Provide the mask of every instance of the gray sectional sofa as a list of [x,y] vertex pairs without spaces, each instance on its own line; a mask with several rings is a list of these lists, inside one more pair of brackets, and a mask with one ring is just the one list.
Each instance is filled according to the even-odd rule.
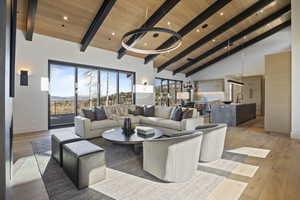
[[82,116],[84,115],[76,116],[75,119],[75,128],[76,134],[84,138],[93,138],[101,136],[104,131],[117,127],[121,127],[125,118],[131,118],[132,123],[136,124],[140,124],[161,129],[165,135],[171,135],[176,134],[176,132],[187,130],[194,130],[198,126],[204,124],[204,118],[200,117],[196,109],[191,109],[193,110],[193,114],[191,118],[185,119],[178,121],[171,120],[171,111],[176,107],[155,106],[154,117],[147,117],[140,115],[135,115],[129,114],[129,110],[133,111],[136,109],[136,105],[115,105],[113,106],[104,106],[105,113],[108,119],[96,121],[92,121],[89,119]]

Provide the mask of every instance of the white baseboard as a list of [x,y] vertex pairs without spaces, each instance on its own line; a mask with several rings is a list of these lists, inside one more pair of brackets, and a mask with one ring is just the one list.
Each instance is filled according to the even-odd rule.
[[300,139],[300,131],[298,132],[291,132],[291,138],[294,139]]

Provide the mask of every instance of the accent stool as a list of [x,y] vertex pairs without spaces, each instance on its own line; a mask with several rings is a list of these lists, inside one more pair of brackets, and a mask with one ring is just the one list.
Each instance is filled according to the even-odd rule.
[[62,145],[65,144],[70,143],[82,140],[84,139],[78,136],[79,135],[71,134],[55,134],[51,136],[51,141],[52,157],[58,162],[61,167],[62,165]]
[[106,175],[105,152],[102,148],[85,140],[76,142],[63,145],[63,168],[66,173],[76,186],[78,189],[82,189],[88,187],[88,186],[99,182],[105,179]]

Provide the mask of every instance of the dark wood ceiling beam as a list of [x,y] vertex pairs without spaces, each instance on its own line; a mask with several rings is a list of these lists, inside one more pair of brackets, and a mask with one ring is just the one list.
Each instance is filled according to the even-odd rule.
[[[233,0],[220,0],[218,1],[217,1],[197,16],[182,28],[178,31],[178,35],[179,34],[183,37],[195,28],[217,12],[226,5],[232,1]],[[168,48],[169,47],[177,41],[177,38],[175,37],[171,37],[167,40],[157,48],[156,49]],[[144,63],[146,64],[148,63],[159,55],[160,54],[151,54],[153,55],[148,55],[145,59]]]
[[187,73],[186,72],[186,77],[188,77],[210,66],[232,55],[264,39],[270,36],[287,27],[291,25],[291,20],[289,20],[285,22],[260,35],[235,48],[223,54],[204,64],[194,69]]
[[[181,1],[179,0],[166,0],[152,15],[140,28],[147,28],[152,27],[157,23],[174,7]],[[134,44],[139,40],[146,34],[144,33],[138,33],[140,34],[136,34],[129,39],[126,43],[129,46]],[[121,59],[126,53],[126,49],[123,47],[121,47],[118,51],[118,59]]]
[[26,27],[25,39],[29,41],[32,41],[33,37],[35,23],[37,8],[38,1],[36,0],[28,0],[27,12]]
[[81,51],[85,51],[88,46],[101,26],[106,18],[108,16],[116,1],[117,0],[104,0],[100,8],[92,22],[84,36],[80,43],[81,45]]
[[158,72],[160,72],[166,68],[173,63],[176,62],[182,58],[189,54],[193,51],[199,48],[203,45],[215,38],[239,23],[255,13],[260,10],[274,1],[275,0],[260,0],[236,16],[210,33],[193,44],[181,52],[164,63],[160,66],[158,68]]
[[260,21],[251,26],[235,35],[229,39],[209,50],[204,53],[181,66],[175,70],[173,72],[174,75],[189,68],[198,62],[204,59],[222,49],[228,45],[228,43],[232,44],[238,40],[251,33],[261,28],[271,22],[280,17],[291,9],[291,5],[287,5],[287,6],[272,14]]

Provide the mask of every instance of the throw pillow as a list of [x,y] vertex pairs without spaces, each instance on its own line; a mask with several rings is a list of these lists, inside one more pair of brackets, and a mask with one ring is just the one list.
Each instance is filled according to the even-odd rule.
[[145,105],[144,108],[144,116],[147,117],[154,117],[155,109],[155,107],[151,105]]
[[140,106],[136,106],[135,115],[142,115],[143,117],[144,113],[144,107]]
[[96,120],[103,120],[107,119],[107,117],[105,111],[103,107],[95,107]]
[[157,117],[165,119],[170,119],[171,113],[173,109],[173,107],[163,106],[155,106],[155,117]]
[[193,117],[193,110],[191,109],[188,109],[184,110],[182,115],[182,119],[188,119]]
[[182,108],[180,107],[176,107],[173,113],[172,112],[171,120],[177,121],[181,121],[182,119]]
[[90,109],[83,108],[82,110],[84,117],[90,119],[92,121],[96,120],[96,115],[94,110]]

